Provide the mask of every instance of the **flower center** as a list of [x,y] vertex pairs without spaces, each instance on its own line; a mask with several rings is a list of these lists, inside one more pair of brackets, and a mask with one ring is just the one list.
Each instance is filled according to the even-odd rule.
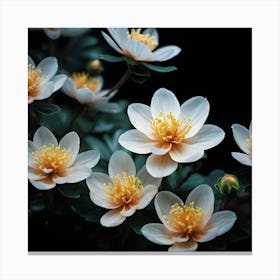
[[186,120],[185,118],[181,119],[182,120],[177,120],[171,112],[169,114],[165,114],[161,112],[158,117],[150,122],[151,127],[154,133],[154,136],[164,144],[166,143],[170,143],[177,144],[182,142],[188,132],[190,131],[191,127],[190,122],[191,124],[191,119]]
[[151,36],[150,34],[141,34],[141,28],[137,29],[132,29],[130,34],[127,35],[127,38],[130,40],[136,40],[144,44],[149,47],[149,48],[152,52],[158,45],[158,44],[157,40],[155,36]]
[[138,177],[132,176],[128,176],[126,172],[121,173],[123,174],[119,174],[114,178],[112,180],[113,183],[104,184],[106,188],[105,191],[109,196],[114,204],[119,205],[125,205],[130,203],[135,195],[137,195],[142,188],[143,190],[143,186],[141,181]]
[[29,98],[38,96],[39,92],[39,88],[40,84],[45,77],[45,76],[40,77],[41,73],[41,69],[35,69],[34,65],[29,64],[28,67],[28,96]]
[[34,160],[37,164],[38,168],[44,171],[48,170],[47,174],[48,173],[51,173],[61,175],[62,177],[63,173],[65,173],[67,165],[68,162],[72,159],[72,155],[70,150],[64,149],[62,149],[58,146],[53,145],[55,144],[51,144],[48,146],[44,145],[40,147],[37,151],[33,152],[33,156]]
[[89,76],[87,73],[81,72],[83,73],[75,73],[72,75],[72,79],[75,84],[77,88],[77,89],[82,88],[86,88],[90,89],[92,93],[96,92],[96,91],[98,88],[99,82],[98,78],[94,78],[90,77]]
[[195,202],[191,202],[187,205],[180,205],[177,203],[173,204],[169,213],[169,217],[165,216],[163,217],[170,226],[171,226],[180,232],[184,233],[188,236],[195,232],[201,223],[204,215],[204,211],[199,207],[194,207]]

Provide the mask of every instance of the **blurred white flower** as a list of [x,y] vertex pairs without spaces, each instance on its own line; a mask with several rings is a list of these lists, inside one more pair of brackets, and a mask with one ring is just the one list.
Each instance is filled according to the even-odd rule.
[[117,90],[114,91],[108,95],[109,90],[101,90],[103,83],[103,79],[101,76],[95,77],[90,77],[87,73],[81,72],[83,73],[74,73],[71,78],[69,77],[64,84],[62,90],[65,94],[77,100],[79,103],[92,105],[96,110],[104,112],[112,113],[116,113],[120,111],[119,105],[116,103],[109,103],[109,100],[116,94]]
[[47,36],[51,39],[57,39],[61,36],[72,37],[81,35],[85,33],[90,29],[88,28],[43,28],[43,29]]
[[185,205],[178,196],[168,191],[159,192],[154,201],[155,207],[159,218],[163,224],[157,223],[153,223],[147,224],[141,228],[141,232],[148,240],[161,245],[173,245],[167,250],[172,251],[195,251],[198,246],[197,242],[207,242],[223,234],[232,228],[237,218],[234,212],[226,210],[217,212],[213,214],[214,204],[214,195],[212,189],[207,185],[198,185],[189,195],[186,200]]
[[135,153],[142,154],[152,153],[148,158],[146,162],[147,171],[154,177],[164,177],[169,175],[177,169],[178,163],[187,163],[196,161],[204,156],[204,151],[218,145],[223,139],[225,134],[222,129],[214,125],[204,124],[208,116],[210,107],[207,99],[199,96],[191,98],[182,104],[181,107],[175,95],[170,91],[162,87],[154,93],[151,102],[151,107],[138,103],[131,104],[128,108],[128,114],[130,121],[135,128],[126,132],[120,136],[119,143],[127,149]]
[[75,183],[86,179],[91,173],[91,168],[97,164],[100,158],[99,152],[92,150],[84,152],[78,155],[80,143],[80,139],[76,132],[69,132],[63,137],[59,143],[51,131],[45,127],[41,126],[35,133],[32,141],[28,141],[28,178],[32,185],[38,189],[43,190],[47,190],[53,188],[58,184],[71,183]]
[[55,75],[58,69],[58,65],[56,57],[48,57],[44,59],[39,63],[37,68],[34,62],[30,56],[28,56],[28,103],[32,103],[35,100],[40,100],[45,99],[52,95],[52,93],[56,91],[61,88],[67,78],[65,74]]
[[124,222],[126,218],[133,215],[135,211],[145,208],[151,201],[158,191],[158,188],[161,182],[161,178],[153,178],[146,170],[145,165],[136,175],[136,167],[131,157],[126,153],[119,150],[112,155],[109,162],[108,170],[109,176],[105,174],[93,172],[91,176],[85,180],[90,191],[90,198],[96,205],[108,209],[112,209],[103,215],[100,221],[103,226],[108,227],[114,227],[119,225]]
[[181,49],[177,46],[172,45],[168,46],[162,47],[156,50],[155,49],[159,44],[159,38],[157,30],[153,28],[146,29],[142,34],[140,29],[133,29],[129,32],[129,28],[108,28],[111,37],[102,31],[102,35],[111,47],[121,54],[131,58],[136,61],[143,61],[147,62],[158,61],[165,61],[170,59],[174,57],[180,53]]
[[233,124],[232,126],[233,136],[236,142],[239,147],[244,153],[234,152],[231,153],[233,157],[234,158],[239,162],[245,165],[252,166],[252,125],[250,124],[249,130],[245,127],[241,125],[237,124]]

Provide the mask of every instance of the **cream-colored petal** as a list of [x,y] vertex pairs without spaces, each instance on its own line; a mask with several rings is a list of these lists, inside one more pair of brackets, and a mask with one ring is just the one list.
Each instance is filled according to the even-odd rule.
[[71,166],[72,164],[75,160],[78,154],[80,146],[80,139],[77,133],[73,131],[68,133],[60,140],[59,145],[61,149],[71,150],[72,159],[68,162],[68,166]]
[[37,69],[40,69],[41,71],[40,76],[43,77],[44,77],[44,82],[46,82],[50,80],[54,76],[58,69],[58,63],[56,58],[54,57],[48,57],[44,59],[38,64]]
[[167,234],[169,233],[164,226],[164,225],[157,223],[151,223],[144,225],[141,229],[141,233],[150,241],[157,244],[162,245],[170,245],[174,244],[175,241],[173,240],[172,235]]
[[161,155],[157,155],[151,154],[148,158],[146,162],[146,166],[147,170],[152,176],[156,178],[160,178],[165,177],[171,174],[177,169],[178,165],[178,163],[172,160],[169,154]]
[[136,207],[131,205],[132,206],[124,206],[120,212],[121,215],[127,217],[129,217],[133,215],[136,211]]
[[196,97],[191,98],[184,102],[181,106],[181,117],[183,118],[190,119],[191,130],[187,133],[186,138],[189,138],[193,136],[200,130],[202,126],[205,122],[208,116],[210,110],[210,106],[208,100],[205,98],[200,96],[196,96]]
[[147,185],[141,190],[136,199],[137,201],[136,209],[140,210],[141,209],[145,209],[143,208],[147,207],[154,197],[158,192],[158,188],[156,186],[152,185]]
[[169,46],[162,47],[153,52],[149,60],[150,61],[166,61],[170,59],[171,59],[176,56],[181,52],[181,48],[180,48],[177,46],[173,45],[169,45]]
[[176,97],[173,92],[164,88],[159,88],[154,94],[151,101],[151,112],[154,119],[158,117],[160,113],[168,114],[171,112],[175,118],[179,118],[178,117],[180,113],[180,105]]
[[204,153],[204,151],[197,148],[198,147],[193,147],[186,143],[183,143],[182,141],[182,143],[174,145],[172,145],[172,149],[169,152],[170,156],[175,162],[186,163],[193,162],[198,160],[203,157]]
[[248,154],[250,153],[250,149],[246,142],[247,141],[245,140],[250,138],[249,130],[245,127],[241,125],[237,124],[233,124],[232,127],[233,136],[240,149],[244,152]]
[[166,228],[171,231],[176,232],[178,231],[175,229],[167,223],[167,221],[170,216],[171,207],[176,203],[177,203],[181,205],[183,204],[182,200],[176,195],[174,193],[167,191],[162,191],[157,194],[155,199],[154,202],[156,211],[159,218]]
[[119,206],[112,204],[108,196],[104,195],[100,195],[100,193],[97,194],[96,192],[90,192],[89,195],[92,202],[97,205],[103,208],[108,209],[115,209],[119,207]]
[[40,180],[46,178],[47,175],[42,172],[41,170],[34,168],[30,166],[28,168],[28,179],[31,180]]
[[109,176],[112,178],[125,172],[128,176],[135,176],[136,174],[136,168],[134,162],[131,157],[131,156],[126,153],[126,152],[119,150],[115,152],[114,152],[109,161],[108,170]]
[[58,144],[57,140],[56,138],[51,131],[47,128],[43,126],[39,127],[41,128],[38,128],[34,135],[33,139],[33,143],[38,147],[45,145],[49,146],[47,145],[54,144],[56,147]]
[[203,184],[198,186],[194,189],[191,192],[188,196],[185,203],[186,205],[192,202],[195,202],[195,206],[202,208],[204,212],[204,214],[202,222],[200,226],[202,229],[207,222],[208,222],[212,215],[214,208],[214,200],[215,200],[214,196],[213,191],[210,186],[206,185],[207,184]]
[[193,235],[193,239],[194,239],[199,242],[206,242],[211,240],[217,237],[218,236],[223,234],[230,230],[233,226],[237,218],[235,213],[231,211],[225,210],[224,211],[220,211],[213,214],[212,218],[211,218],[206,226],[204,231],[196,233]]
[[136,40],[128,40],[124,45],[124,54],[133,59],[137,61],[148,61],[152,54],[151,50],[144,44]]
[[156,178],[152,176],[148,173],[145,164],[138,172],[136,176],[141,180],[143,186],[152,185],[156,186],[158,188],[160,185],[162,181],[162,178]]
[[90,168],[93,168],[98,162],[100,158],[100,153],[94,150],[90,150],[79,154],[78,155],[76,158],[74,164],[73,162],[73,167],[78,166],[86,166]]
[[54,91],[54,83],[52,81],[48,81],[50,82],[45,83],[40,87],[40,91],[39,95],[35,97],[35,100],[41,100],[46,99],[52,95]]
[[121,208],[117,208],[109,211],[101,217],[101,218],[100,222],[102,226],[107,227],[114,227],[119,225],[125,221],[126,217],[120,214]]
[[173,252],[181,252],[196,251],[198,246],[197,242],[193,241],[195,240],[190,239],[189,241],[180,243],[176,243],[168,249],[168,251]]
[[233,152],[231,153],[233,158],[234,158],[239,162],[243,164],[248,166],[252,166],[252,160],[247,154],[243,153],[235,152]]
[[58,177],[54,179],[57,184],[72,183],[76,183],[84,180],[91,175],[91,169],[86,166],[79,166],[75,167],[71,167],[67,169],[67,175],[63,177]]

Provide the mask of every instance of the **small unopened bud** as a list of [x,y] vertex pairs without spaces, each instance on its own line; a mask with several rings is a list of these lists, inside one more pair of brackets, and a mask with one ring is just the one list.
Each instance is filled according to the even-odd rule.
[[102,66],[102,64],[100,60],[99,59],[95,59],[91,61],[89,65],[92,70],[99,70]]
[[240,188],[240,186],[238,178],[234,175],[229,174],[225,174],[224,176],[220,178],[215,186],[218,191],[223,195],[227,195],[231,193],[232,189],[235,189],[237,192]]

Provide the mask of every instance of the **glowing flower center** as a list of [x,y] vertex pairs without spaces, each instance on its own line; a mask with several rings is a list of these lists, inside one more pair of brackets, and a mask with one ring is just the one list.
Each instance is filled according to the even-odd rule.
[[165,114],[161,112],[158,117],[150,122],[151,127],[154,133],[154,136],[162,142],[165,143],[172,143],[177,144],[182,142],[188,132],[190,131],[191,127],[190,122],[192,121],[189,119],[187,120],[184,118],[180,120],[177,120],[171,112],[169,114]]
[[67,163],[72,159],[72,155],[70,150],[64,149],[62,149],[58,146],[54,147],[56,146],[53,144],[48,145],[50,146],[42,145],[38,151],[33,152],[33,156],[34,160],[37,164],[38,168],[44,171],[45,170],[51,170],[49,171],[56,174],[58,173],[60,174],[66,171]]
[[105,184],[106,189],[105,190],[105,191],[109,196],[114,204],[119,205],[124,205],[129,204],[132,200],[139,192],[143,187],[141,180],[137,177],[133,176],[128,176],[127,173],[123,172],[122,174],[118,174],[115,178],[112,179],[112,183]]
[[187,205],[180,205],[176,202],[173,206],[172,204],[171,210],[169,214],[169,217],[165,216],[163,217],[167,222],[168,224],[180,232],[185,233],[187,236],[192,234],[198,228],[202,221],[204,215],[204,211],[199,207],[194,207],[195,202],[191,202]]
[[72,79],[75,84],[77,88],[77,89],[82,88],[86,88],[90,89],[93,93],[97,91],[99,84],[99,80],[96,78],[89,77],[89,75],[88,74],[83,72],[84,73],[75,73],[72,75]]
[[39,69],[35,69],[34,65],[29,64],[28,67],[28,97],[36,97],[39,93],[39,88],[40,84],[45,77],[45,76],[40,77],[41,73],[41,70]]
[[155,36],[151,36],[150,34],[141,34],[141,30],[140,28],[138,29],[132,29],[130,34],[127,35],[128,39],[132,40],[136,40],[144,44],[149,47],[149,48],[152,52],[158,45],[158,44],[157,40]]

